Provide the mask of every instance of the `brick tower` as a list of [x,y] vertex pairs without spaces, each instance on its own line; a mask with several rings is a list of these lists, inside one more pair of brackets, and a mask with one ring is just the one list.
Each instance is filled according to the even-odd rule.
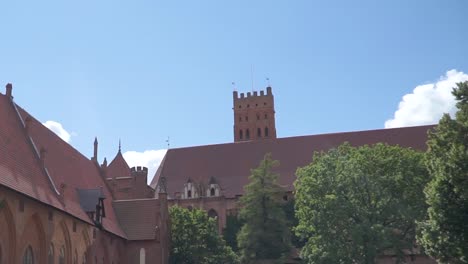
[[240,98],[237,91],[233,92],[234,127],[234,142],[267,139],[275,139],[276,137],[275,119],[274,102],[274,98],[271,87],[267,87],[266,92],[261,90],[259,95],[257,91],[252,93],[248,92],[246,97],[244,93],[240,93]]

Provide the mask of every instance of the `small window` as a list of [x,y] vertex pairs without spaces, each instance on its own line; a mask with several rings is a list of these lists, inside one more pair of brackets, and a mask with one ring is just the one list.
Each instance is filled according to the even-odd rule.
[[260,139],[261,135],[261,129],[259,128],[257,128],[257,137],[259,137]]
[[268,105],[266,104],[268,103],[264,102],[264,106]]
[[266,113],[264,116],[264,119],[267,119],[268,117]]
[[146,264],[145,255],[145,250],[146,249],[142,248],[140,250],[140,259],[139,263],[142,264]]
[[243,139],[243,131],[241,130],[239,130],[239,138],[242,139]]
[[247,117],[246,115],[245,120],[248,121],[248,116]]
[[190,190],[188,190],[187,194],[187,198],[191,198],[192,196],[192,191]]
[[86,264],[86,256],[87,255],[83,254],[82,259],[82,264]]
[[24,200],[19,200],[19,210],[20,212],[24,212]]
[[239,122],[242,122],[242,117],[239,117]]
[[260,120],[260,115],[257,115],[257,120]]
[[76,250],[75,248],[75,253],[73,259],[73,264],[78,264],[78,255]]
[[238,108],[242,108],[240,104],[238,107]]
[[215,196],[215,188],[212,187],[210,190],[210,196]]
[[48,254],[48,264],[54,264],[54,248],[52,242],[49,247]]
[[248,108],[251,106],[248,104],[247,107]]
[[264,132],[265,130],[264,136],[267,137],[269,136],[269,131],[268,127],[265,127],[265,128]]
[[65,250],[63,246],[60,249],[58,261],[58,264],[65,264]]
[[256,107],[258,107],[258,104],[256,104]]
[[34,264],[34,258],[33,251],[31,246],[28,246],[25,251],[23,257],[23,264]]
[[250,133],[248,128],[246,131],[246,139],[250,139]]
[[288,201],[288,196],[286,195],[284,195],[283,198],[284,201]]
[[48,219],[49,221],[53,221],[53,213],[54,212],[50,211],[48,213]]

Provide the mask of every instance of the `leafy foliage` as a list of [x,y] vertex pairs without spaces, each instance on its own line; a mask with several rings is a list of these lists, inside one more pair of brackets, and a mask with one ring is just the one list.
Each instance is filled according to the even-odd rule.
[[288,255],[290,251],[290,236],[285,215],[282,206],[282,196],[285,192],[277,182],[278,175],[272,172],[272,169],[280,163],[272,159],[270,154],[266,154],[258,168],[251,170],[250,183],[246,186],[244,195],[241,199],[242,208],[240,212],[240,216],[245,222],[239,233],[237,238],[241,256],[242,263],[250,263],[259,260],[269,259],[278,260]]
[[377,256],[386,252],[392,252],[401,257],[404,249],[412,249],[415,236],[416,220],[423,220],[426,210],[423,189],[429,178],[424,165],[424,154],[413,150],[384,144],[377,144],[372,146],[352,147],[348,142],[325,153],[314,153],[313,163],[297,170],[298,179],[295,183],[296,191],[296,213],[299,223],[295,230],[298,235],[307,241],[301,252],[303,259],[309,263],[375,263]]
[[453,94],[456,98],[458,110],[455,121],[447,114],[443,116],[434,132],[429,134],[427,158],[427,167],[433,178],[425,190],[428,206],[428,220],[420,223],[421,232],[418,238],[419,243],[424,247],[427,253],[442,263],[468,263],[468,82],[457,84],[458,88],[453,90]]
[[218,263],[232,264],[239,263],[237,257],[232,250],[218,234],[216,226],[216,221],[208,216],[205,211],[197,209],[191,210],[175,206],[170,208],[171,226],[171,238],[172,236],[170,263],[199,264],[220,264]]
[[232,214],[233,215],[228,215],[226,219],[226,226],[224,230],[223,231],[223,237],[229,247],[230,246],[236,253],[238,250],[237,239],[237,235],[244,223],[244,222],[238,215]]

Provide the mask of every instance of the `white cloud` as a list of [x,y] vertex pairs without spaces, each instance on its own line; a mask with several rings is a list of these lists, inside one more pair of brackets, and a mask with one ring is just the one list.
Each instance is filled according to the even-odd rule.
[[58,123],[59,122],[49,120],[42,124],[48,128],[62,139],[68,143],[71,141],[71,134],[63,128],[62,124]]
[[385,122],[385,128],[389,128],[411,126],[419,125],[436,124],[445,112],[453,115],[456,111],[455,104],[455,100],[452,94],[452,88],[456,87],[456,83],[466,81],[468,80],[468,74],[454,70],[447,71],[445,76],[441,76],[437,82],[417,86],[412,93],[404,95],[399,104],[398,109],[395,113],[393,119],[390,119]]
[[148,184],[150,183],[155,173],[159,166],[167,151],[165,148],[160,150],[147,150],[143,152],[131,151],[127,151],[122,155],[130,167],[139,166],[143,166],[148,168]]

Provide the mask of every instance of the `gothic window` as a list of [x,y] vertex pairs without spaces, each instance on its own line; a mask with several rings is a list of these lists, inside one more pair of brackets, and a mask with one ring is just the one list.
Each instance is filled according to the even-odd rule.
[[213,187],[211,188],[210,189],[210,196],[215,196],[215,188]]
[[210,209],[208,212],[208,216],[211,218],[215,219],[216,220],[217,228],[219,224],[219,222],[218,215],[216,211],[214,209]]
[[78,264],[78,255],[76,250],[75,248],[75,253],[73,259],[73,264]]
[[261,129],[259,128],[257,128],[257,137],[261,137]]
[[246,131],[246,139],[250,139],[250,133],[248,128]]
[[34,258],[33,251],[31,246],[28,246],[25,251],[23,256],[23,260],[22,263],[25,264],[34,264]]
[[187,198],[191,198],[192,196],[192,190],[188,190],[187,193]]
[[269,131],[268,127],[265,127],[265,131],[264,136],[267,137],[269,136]]
[[52,242],[49,247],[48,254],[48,264],[53,264],[54,262],[54,248]]
[[58,264],[65,264],[65,250],[63,245],[60,249],[58,261]]
[[146,263],[145,258],[145,250],[146,249],[142,248],[140,250],[140,259],[139,263],[141,264],[145,264]]
[[243,139],[243,131],[241,130],[239,130],[239,138],[242,139]]

